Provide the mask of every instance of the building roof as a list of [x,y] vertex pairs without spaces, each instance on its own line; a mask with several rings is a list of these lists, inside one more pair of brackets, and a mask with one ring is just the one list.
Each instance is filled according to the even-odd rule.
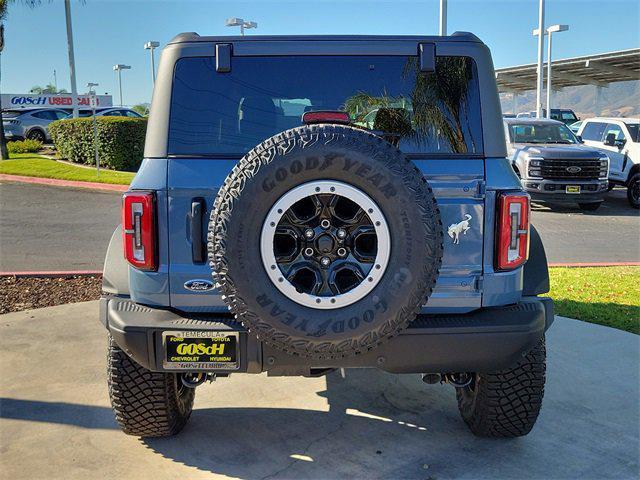
[[[593,85],[605,87],[614,82],[640,80],[640,48],[631,49],[558,60],[552,62],[552,83],[553,89],[560,89],[564,87],[587,85]],[[530,64],[497,69],[495,71],[498,88],[501,93],[518,93],[536,89],[537,73],[537,64]],[[546,64],[545,62],[544,74],[546,83]]]

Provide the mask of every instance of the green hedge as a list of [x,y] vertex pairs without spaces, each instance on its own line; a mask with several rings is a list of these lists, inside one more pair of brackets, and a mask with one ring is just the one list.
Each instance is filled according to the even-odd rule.
[[[101,167],[126,171],[136,171],[142,162],[147,121],[146,118],[105,117],[97,117],[98,137],[98,149]],[[58,152],[61,157],[70,161],[92,165],[95,165],[93,122],[93,117],[54,121],[49,126],[49,131]]]
[[7,143],[8,152],[16,154],[21,153],[34,153],[38,152],[42,149],[43,145],[41,141],[30,139],[24,139],[26,140],[15,141],[11,141]]

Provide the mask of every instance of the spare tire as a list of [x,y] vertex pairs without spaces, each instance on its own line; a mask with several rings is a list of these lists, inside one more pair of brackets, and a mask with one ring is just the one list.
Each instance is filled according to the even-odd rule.
[[435,197],[422,173],[395,147],[383,139],[364,130],[340,125],[321,124],[295,128],[271,137],[245,155],[234,168],[218,193],[209,223],[208,244],[209,263],[218,287],[231,312],[259,339],[280,350],[306,357],[327,359],[351,356],[374,348],[407,327],[430,295],[437,279],[442,256],[442,226]]

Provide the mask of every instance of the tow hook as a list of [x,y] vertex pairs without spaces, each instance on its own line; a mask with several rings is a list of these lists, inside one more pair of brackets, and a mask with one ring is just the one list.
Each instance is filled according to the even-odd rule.
[[195,388],[203,383],[207,380],[208,376],[205,372],[189,372],[187,373],[182,373],[180,376],[183,385],[188,388]]
[[444,374],[443,378],[445,382],[450,384],[456,388],[464,388],[470,385],[473,379],[473,375],[469,373],[448,373]]

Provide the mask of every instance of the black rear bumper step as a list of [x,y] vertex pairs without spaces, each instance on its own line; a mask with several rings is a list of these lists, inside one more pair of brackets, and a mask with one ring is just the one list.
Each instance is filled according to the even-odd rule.
[[[519,358],[535,345],[554,320],[552,299],[544,297],[525,297],[517,304],[500,307],[483,308],[467,314],[455,315],[419,315],[408,328],[386,343],[368,352],[349,358],[333,360],[314,360],[289,355],[263,344],[250,334],[229,315],[221,314],[185,316],[167,309],[160,309],[136,304],[125,297],[103,297],[101,301],[100,319],[110,332],[119,346],[138,363],[151,370],[162,371],[162,330],[187,330],[236,331],[240,333],[240,368],[235,372],[258,373],[268,371],[270,375],[310,375],[312,370],[327,368],[377,368],[394,373],[411,373],[484,372],[500,370],[516,363]],[[218,373],[233,373],[222,370]]]

